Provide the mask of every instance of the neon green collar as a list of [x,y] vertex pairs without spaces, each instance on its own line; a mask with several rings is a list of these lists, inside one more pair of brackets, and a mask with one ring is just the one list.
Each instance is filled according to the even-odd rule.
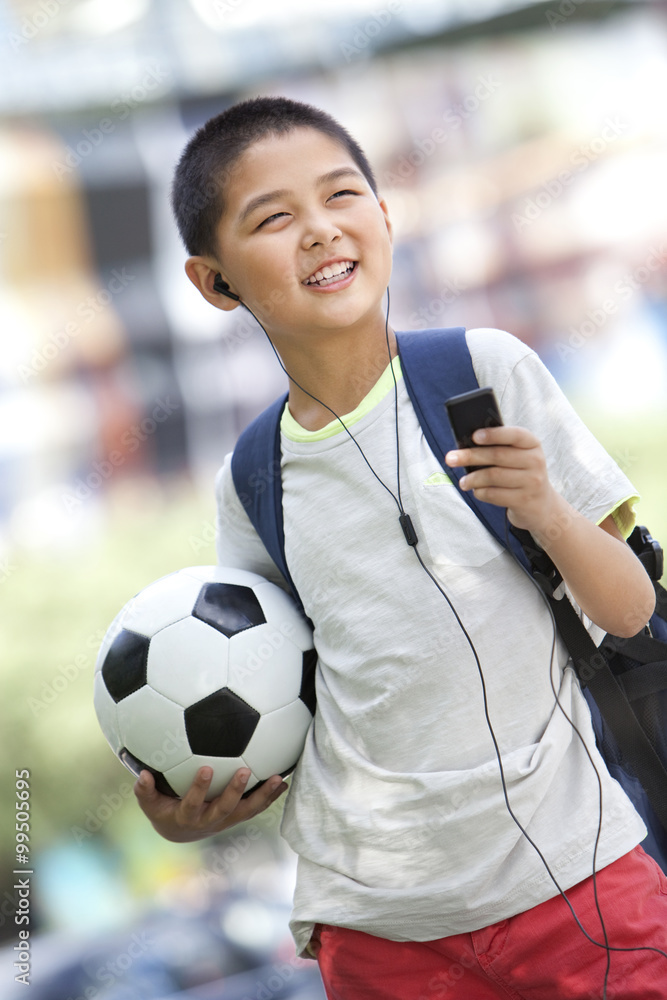
[[[376,383],[354,410],[347,414],[340,416],[347,427],[356,423],[368,414],[394,387],[394,374],[397,380],[402,378],[400,360],[397,355],[386,368]],[[286,404],[281,419],[281,431],[289,440],[297,442],[315,442],[324,440],[344,431],[338,419],[334,419],[322,428],[314,431],[303,428],[295,419]]]

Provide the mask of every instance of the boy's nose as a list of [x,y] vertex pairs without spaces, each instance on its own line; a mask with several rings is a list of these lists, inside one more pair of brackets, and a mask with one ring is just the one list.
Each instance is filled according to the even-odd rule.
[[305,250],[317,245],[327,246],[336,239],[342,237],[342,232],[340,228],[334,224],[332,220],[325,217],[310,218],[304,229],[303,239],[302,244]]

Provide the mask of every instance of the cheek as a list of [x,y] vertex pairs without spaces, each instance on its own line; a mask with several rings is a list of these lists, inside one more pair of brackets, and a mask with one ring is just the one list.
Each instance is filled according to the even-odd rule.
[[383,216],[378,217],[377,213],[373,213],[368,219],[366,224],[363,228],[364,240],[365,245],[376,251],[384,259],[392,256],[392,241]]
[[276,321],[288,304],[295,285],[294,275],[285,262],[287,254],[271,252],[257,251],[246,264],[249,280],[245,283],[248,290],[248,304],[263,325]]
[[245,255],[243,260],[239,262],[239,269],[252,290],[264,299],[276,293],[276,289],[284,287],[287,275],[287,270],[284,261],[286,257],[275,248],[270,252],[262,248]]
[[393,260],[392,245],[385,228],[383,231],[377,234],[377,241],[381,248],[379,256],[379,267],[388,279],[392,269]]

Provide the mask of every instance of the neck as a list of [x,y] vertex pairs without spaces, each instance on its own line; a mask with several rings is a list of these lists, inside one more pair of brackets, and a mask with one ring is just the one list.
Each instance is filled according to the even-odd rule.
[[307,430],[318,430],[334,419],[333,411],[339,417],[354,410],[372,388],[397,352],[396,340],[392,330],[388,329],[389,352],[387,348],[387,334],[383,322],[361,336],[357,332],[339,331],[332,337],[300,345],[282,344],[278,349],[285,368],[291,377],[288,404],[293,417]]

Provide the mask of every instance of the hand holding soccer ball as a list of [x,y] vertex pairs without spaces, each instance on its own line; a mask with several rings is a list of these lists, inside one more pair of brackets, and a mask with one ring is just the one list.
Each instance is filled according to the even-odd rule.
[[247,771],[238,771],[217,798],[207,802],[206,796],[213,774],[212,768],[200,768],[189,790],[182,799],[164,795],[155,789],[155,781],[149,771],[142,771],[134,789],[140,806],[155,828],[165,839],[175,842],[189,842],[205,838],[251,818],[271,805],[288,787],[279,775],[274,776],[255,789],[249,796],[245,796]]

